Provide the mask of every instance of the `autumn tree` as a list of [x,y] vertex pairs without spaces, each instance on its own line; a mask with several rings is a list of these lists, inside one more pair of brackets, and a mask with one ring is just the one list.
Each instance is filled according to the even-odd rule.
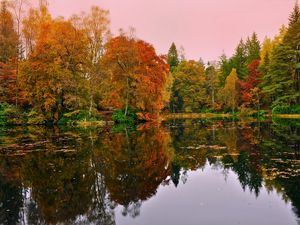
[[23,86],[26,91],[31,104],[38,112],[45,116],[45,120],[56,123],[64,110],[87,109],[87,87],[84,67],[86,66],[85,62],[87,53],[87,41],[85,35],[81,30],[77,30],[71,23],[62,19],[58,19],[51,22],[47,21],[46,23],[40,25],[40,30],[32,53],[28,56],[28,60],[21,64],[21,79]]
[[254,88],[258,88],[258,86],[261,82],[262,75],[259,71],[258,68],[259,70],[260,61],[258,60],[253,60],[248,66],[248,75],[245,81],[239,81],[239,85],[241,89],[241,98],[244,104],[245,103],[247,105],[251,104],[254,99],[256,99],[256,101],[260,101],[255,98],[259,97],[257,94],[258,90],[253,90]]
[[174,75],[174,82],[172,91],[171,108],[172,112],[183,112],[181,111],[187,112],[200,111],[200,109],[206,105],[206,97],[205,92],[206,94],[205,85],[205,71],[204,66],[200,63],[193,61],[182,61],[177,67],[173,73]]
[[0,62],[2,63],[6,63],[10,60],[14,59],[17,55],[18,40],[18,36],[14,28],[14,23],[12,14],[9,11],[7,7],[7,2],[5,1],[1,1],[0,23]]
[[179,61],[177,49],[175,43],[172,43],[172,44],[168,52],[168,63],[170,67],[171,72],[173,72],[173,71],[179,63]]
[[24,39],[24,45],[25,57],[29,56],[33,51],[38,39],[41,34],[40,32],[43,30],[42,27],[43,26],[48,23],[48,24],[52,23],[52,17],[49,11],[48,6],[47,4],[43,3],[43,1],[41,1],[38,9],[34,8],[30,8],[28,11],[27,15],[23,18],[22,23],[22,31]]
[[14,105],[16,98],[15,99],[16,85],[16,69],[15,64],[16,58],[18,54],[18,37],[17,33],[14,28],[14,24],[13,17],[10,11],[8,10],[6,1],[1,1],[0,24],[0,102],[7,102]]
[[89,111],[90,115],[92,110],[95,106],[99,106],[99,100],[101,93],[99,87],[101,85],[101,81],[103,77],[101,75],[102,73],[100,65],[100,60],[104,53],[104,45],[109,39],[111,35],[109,27],[110,21],[108,17],[109,13],[107,10],[104,10],[97,6],[92,6],[88,14],[83,12],[81,15],[75,15],[69,20],[72,22],[73,26],[84,31],[88,41],[88,53],[87,64],[88,64],[86,68],[87,78],[89,82],[89,105],[90,103]]
[[127,114],[129,106],[140,111],[149,112],[154,114],[159,112],[163,106],[164,92],[169,71],[169,67],[165,58],[156,55],[153,46],[143,41],[130,36],[120,35],[110,40],[107,44],[105,49],[105,53],[101,62],[104,69],[105,67],[105,86],[107,87],[103,94],[104,94],[103,104],[108,107],[121,108],[125,108],[125,117]]
[[219,92],[219,96],[220,98],[226,106],[232,110],[232,113],[238,107],[239,89],[237,72],[236,69],[232,69],[231,73],[230,74],[226,79],[224,88]]

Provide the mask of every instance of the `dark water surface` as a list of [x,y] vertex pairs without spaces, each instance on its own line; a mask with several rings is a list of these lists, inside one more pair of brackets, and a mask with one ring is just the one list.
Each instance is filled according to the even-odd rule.
[[152,225],[300,225],[300,128],[299,121],[291,120],[279,120],[271,122],[236,122],[189,120],[168,121],[162,125],[148,124],[140,126],[135,130],[122,127],[91,129],[29,127],[7,128],[0,128],[0,224],[53,224]]

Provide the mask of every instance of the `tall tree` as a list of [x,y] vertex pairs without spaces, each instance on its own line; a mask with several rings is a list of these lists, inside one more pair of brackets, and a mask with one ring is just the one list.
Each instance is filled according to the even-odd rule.
[[213,63],[209,63],[207,68],[206,69],[206,82],[207,90],[211,100],[211,106],[214,107],[215,103],[216,90],[218,86],[218,72],[215,64]]
[[251,37],[250,39],[248,36],[246,44],[246,50],[247,58],[246,63],[249,64],[254,60],[256,60],[260,58],[260,41],[259,41],[256,33],[254,32]]
[[64,110],[87,109],[87,83],[85,75],[85,71],[87,50],[87,41],[83,31],[77,29],[69,22],[62,20],[56,20],[51,23],[47,22],[41,25],[41,29],[34,48],[26,61],[21,64],[21,80],[30,100],[32,106],[40,113],[45,116],[46,120],[57,123]]
[[228,107],[234,112],[238,105],[239,87],[238,83],[239,79],[238,77],[237,70],[233,68],[230,74],[226,79],[224,88],[219,92],[220,98],[227,107]]
[[252,90],[260,84],[262,75],[258,70],[260,63],[260,61],[258,60],[253,60],[248,66],[248,75],[245,81],[239,81],[240,89],[241,87],[241,92],[242,96],[241,97],[243,102],[247,104],[250,104],[252,100],[255,96],[252,95]]
[[79,29],[83,29],[89,43],[88,48],[88,57],[87,64],[88,62],[87,71],[87,78],[89,82],[90,103],[89,112],[91,115],[92,110],[96,105],[96,99],[100,95],[99,91],[99,87],[101,84],[101,75],[100,60],[104,53],[104,45],[109,39],[111,35],[109,27],[110,21],[108,17],[109,13],[107,10],[104,10],[96,6],[92,6],[88,14],[84,13],[80,15],[74,15],[70,20],[73,24],[73,25]]
[[175,43],[172,43],[172,44],[168,52],[168,63],[170,67],[171,72],[173,72],[176,67],[179,63],[179,61],[177,49]]
[[232,64],[232,68],[236,68],[236,71],[238,75],[239,79],[244,79],[247,73],[247,63],[246,65],[247,57],[247,51],[246,46],[243,40],[241,39],[237,47],[236,48],[234,56],[231,58]]
[[18,49],[17,47],[18,53],[16,59],[16,93],[15,91],[16,98],[15,102],[16,106],[18,106],[19,96],[19,61],[23,58],[23,54],[24,48],[23,50],[22,35],[21,28],[24,9],[25,4],[27,4],[27,0],[13,0],[9,3],[11,3],[11,6],[14,12],[14,16],[16,23],[16,29],[18,37]]
[[39,33],[43,30],[41,26],[46,26],[46,24],[50,25],[52,22],[52,17],[49,11],[48,6],[47,4],[42,1],[41,1],[38,9],[32,8],[29,9],[28,13],[25,17],[22,22],[22,32],[24,37],[25,47],[24,45],[25,51],[25,57],[29,56],[31,52],[32,53],[37,42],[38,37],[42,34]]
[[126,35],[120,35],[120,36],[113,38],[107,43],[104,56],[101,61],[106,72],[105,85],[107,87],[103,94],[104,94],[104,99],[103,104],[110,107],[121,108],[125,107],[125,117],[127,114],[129,106],[139,111],[148,112],[155,114],[159,112],[163,107],[164,91],[167,79],[169,75],[169,66],[168,66],[165,58],[156,55],[154,48],[149,44],[145,42]]
[[18,37],[17,33],[14,28],[14,23],[12,14],[8,10],[6,1],[1,1],[0,22],[0,102],[7,102],[11,104],[15,103],[16,100],[15,95],[17,89],[16,86],[16,68],[15,64],[18,53]]
[[224,87],[225,83],[225,81],[227,77],[230,73],[232,69],[232,66],[230,61],[225,54],[222,54],[219,59],[219,65],[220,69],[218,70],[220,70],[219,81],[220,87]]
[[204,66],[200,63],[190,60],[192,61],[184,61],[180,63],[174,72],[174,79],[172,95],[171,104],[171,110],[174,112],[187,112],[200,111],[202,107],[206,105],[207,101],[206,97],[205,80],[205,71]]
[[[272,106],[283,105],[292,105],[299,104],[300,100],[300,39],[299,35],[300,31],[300,20],[291,23],[281,42],[278,46],[274,48],[272,58],[268,67],[268,73],[264,77],[263,87],[263,91],[269,96],[272,102]],[[299,9],[297,2],[292,15],[296,15]]]
[[16,31],[14,28],[14,23],[12,14],[9,11],[7,7],[7,2],[5,1],[1,1],[0,23],[0,62],[5,63],[16,58],[17,57],[18,49],[18,36]]
[[296,0],[292,13],[290,14],[289,21],[289,27],[290,27],[295,24],[295,23],[299,21],[300,17],[300,10],[298,2],[298,0]]

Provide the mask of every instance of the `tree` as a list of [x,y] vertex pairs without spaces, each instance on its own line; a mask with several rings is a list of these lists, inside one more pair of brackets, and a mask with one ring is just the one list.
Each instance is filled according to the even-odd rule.
[[9,60],[13,60],[17,57],[18,49],[18,37],[17,33],[14,28],[14,23],[12,14],[8,11],[7,6],[7,2],[5,1],[1,1],[0,23],[0,62],[4,63],[8,63]]
[[237,72],[239,79],[244,79],[247,73],[247,50],[246,45],[242,39],[241,39],[237,47],[236,48],[235,53],[231,59],[231,68],[236,68],[236,72]]
[[250,39],[248,36],[247,40],[246,45],[247,62],[246,62],[248,65],[254,60],[260,59],[260,43],[257,37],[257,34],[254,32],[251,37]]
[[190,60],[192,61],[184,61],[180,63],[173,73],[174,75],[174,81],[171,102],[171,108],[173,112],[183,111],[188,112],[200,111],[201,107],[205,106],[207,102],[206,103],[205,76],[205,70],[203,65],[197,62]]
[[273,46],[272,41],[269,37],[265,37],[264,42],[263,40],[262,46],[260,52],[260,57],[262,62],[263,62],[265,57],[266,57],[267,54],[269,59],[270,59],[272,55]]
[[298,0],[295,3],[292,13],[290,14],[289,21],[289,27],[293,26],[293,25],[299,21],[300,17],[300,11],[299,7]]
[[168,63],[170,67],[170,71],[173,72],[176,67],[179,63],[178,54],[177,49],[175,43],[172,43],[172,44],[168,52]]
[[104,45],[109,39],[111,35],[109,27],[110,21],[108,17],[109,13],[107,10],[104,10],[96,6],[92,6],[89,14],[83,13],[79,16],[75,14],[70,20],[75,28],[76,27],[78,29],[83,29],[88,41],[88,50],[87,71],[87,78],[89,81],[89,94],[90,102],[89,113],[90,115],[100,94],[99,89],[101,82],[102,77],[101,76],[100,60],[104,53]]
[[41,1],[38,9],[32,8],[29,9],[27,16],[23,19],[22,24],[22,32],[24,37],[25,47],[25,58],[30,55],[33,51],[36,44],[37,40],[41,34],[42,29],[43,31],[42,26],[46,26],[46,24],[51,24],[52,22],[52,17],[49,12],[47,4],[46,4]]
[[224,87],[225,83],[225,81],[227,77],[230,73],[232,69],[232,66],[230,61],[225,54],[223,54],[220,56],[219,63],[220,70],[219,81],[220,87]]
[[16,106],[18,106],[19,96],[19,63],[20,59],[23,57],[23,51],[21,27],[22,21],[22,13],[23,15],[24,5],[28,2],[25,0],[12,0],[11,2],[11,6],[13,9],[15,17],[16,23],[16,28],[18,39],[17,53],[16,62],[16,88],[15,93],[16,97],[15,98],[15,102]]
[[300,55],[300,44],[299,46],[300,39],[299,35],[300,29],[300,21],[297,21],[289,26],[287,31],[284,36],[282,41],[279,45],[275,47],[273,51],[273,55],[268,67],[268,73],[264,76],[263,89],[264,93],[268,95],[272,102],[272,106],[282,105],[286,105],[290,106],[292,105],[299,104],[300,100]]
[[41,24],[41,29],[37,38],[35,47],[26,61],[21,64],[21,79],[23,86],[26,91],[31,104],[38,112],[45,116],[46,120],[50,122],[57,123],[63,112],[67,110],[83,109],[87,109],[87,80],[85,76],[85,72],[87,49],[87,41],[83,31],[77,29],[69,22],[60,19],[54,21]]
[[16,103],[16,98],[15,94],[17,90],[16,80],[16,67],[15,63],[18,55],[18,37],[17,33],[14,28],[14,23],[12,14],[8,10],[6,1],[1,1],[0,24],[0,102],[6,102],[12,104]]
[[257,87],[260,83],[261,81],[262,75],[258,70],[260,63],[260,61],[258,60],[253,60],[248,66],[248,75],[245,81],[239,81],[239,85],[241,89],[241,96],[243,103],[245,103],[247,105],[251,104],[255,96],[258,91],[255,91],[255,95],[254,97],[252,94],[252,90]]
[[220,91],[220,97],[223,102],[227,107],[231,108],[232,112],[237,108],[238,104],[239,89],[238,80],[237,70],[233,68],[230,74],[226,79],[224,88]]
[[127,114],[129,106],[139,111],[148,112],[155,114],[159,112],[163,107],[164,91],[169,73],[169,68],[165,58],[156,55],[153,46],[141,40],[123,35],[121,35],[111,39],[106,45],[105,53],[101,61],[103,68],[105,68],[105,77],[104,86],[108,87],[104,91],[104,97],[103,104],[107,107],[121,108],[125,107],[125,117]]
[[208,94],[210,95],[211,101],[211,106],[214,107],[215,103],[215,99],[216,91],[218,84],[218,73],[216,67],[216,65],[208,63],[208,68],[206,70],[206,83]]

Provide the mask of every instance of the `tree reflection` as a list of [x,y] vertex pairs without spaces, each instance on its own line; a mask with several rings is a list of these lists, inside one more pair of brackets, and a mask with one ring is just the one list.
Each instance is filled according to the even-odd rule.
[[103,137],[100,143],[103,147],[100,149],[100,153],[102,161],[104,179],[112,200],[117,203],[124,206],[123,214],[126,215],[128,214],[134,217],[139,215],[141,203],[154,195],[158,187],[167,177],[170,173],[170,164],[172,154],[170,150],[170,136],[165,130],[157,126],[152,127],[144,127],[134,132],[129,133],[128,131],[121,133],[106,133],[105,137]]
[[208,121],[197,120],[169,122],[163,125],[147,124],[136,129],[128,129],[124,126],[110,129],[65,129],[38,127],[19,128],[15,130],[1,131],[0,172],[0,223],[7,224],[105,224],[110,225],[115,224],[115,218],[114,209],[120,204],[123,208],[123,216],[129,215],[133,217],[140,215],[141,205],[147,200],[155,195],[159,186],[172,184],[177,187],[189,180],[188,171],[203,169],[209,164],[213,169],[222,170],[225,178],[229,171],[233,171],[237,176],[243,190],[248,190],[258,196],[263,186],[270,192],[274,190],[280,194],[285,201],[291,201],[295,212],[300,218],[300,197],[299,193],[300,179],[299,127],[297,123],[289,124],[281,120],[277,120],[272,123]]

